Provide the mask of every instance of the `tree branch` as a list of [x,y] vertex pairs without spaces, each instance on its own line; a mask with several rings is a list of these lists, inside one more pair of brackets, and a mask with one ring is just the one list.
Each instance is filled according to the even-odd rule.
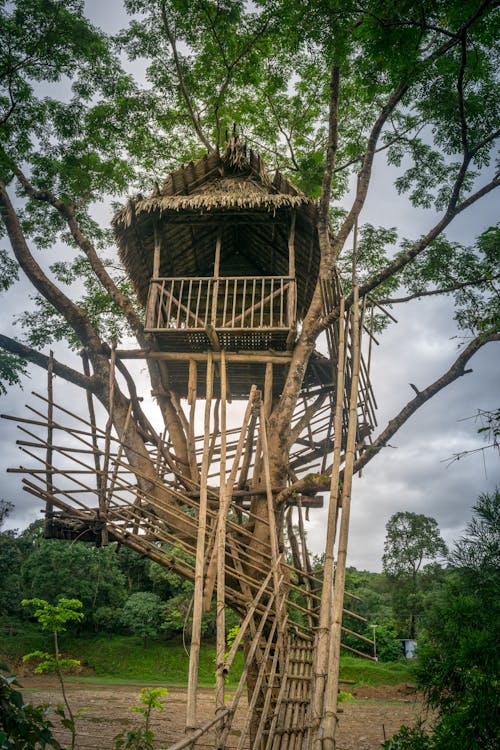
[[446,387],[459,378],[471,371],[465,368],[470,360],[485,344],[496,341],[500,341],[500,333],[495,332],[487,335],[482,334],[473,339],[460,354],[447,372],[416,395],[412,400],[408,402],[398,414],[389,422],[384,430],[356,461],[354,467],[355,473],[361,469],[383,448],[399,429],[421,406]]
[[[423,124],[419,125],[414,137],[410,139],[405,138],[405,135],[415,129],[418,125],[414,125],[399,133],[397,131],[393,138],[392,138],[383,145],[375,149],[375,154],[381,153],[389,148],[396,143],[401,142],[411,143],[419,134],[424,128]],[[361,153],[356,157],[350,159],[334,169],[335,174],[340,172],[355,164],[363,161],[365,153]]]
[[[49,363],[49,357],[28,346],[0,333],[0,347],[5,350],[22,358],[47,370]],[[93,392],[95,384],[95,379],[87,376],[53,359],[53,370],[56,375],[73,384]]]
[[[367,294],[386,280],[401,270],[426,249],[430,243],[445,229],[458,214],[500,185],[500,177],[495,177],[492,181],[483,187],[460,204],[455,204],[453,208],[448,208],[440,220],[421,240],[416,243],[407,251],[401,254],[384,268],[361,285],[359,291],[360,298]],[[321,322],[321,329],[326,327],[337,317],[333,313]],[[350,304],[352,300],[350,295],[345,303]]]
[[[477,336],[460,354],[447,372],[431,384],[418,392],[388,424],[372,444],[367,447],[359,458],[355,461],[353,471],[358,472],[387,445],[389,441],[394,435],[421,406],[446,387],[462,376],[470,372],[466,367],[472,357],[487,343],[500,340],[500,333],[495,332],[490,334]],[[331,466],[324,475],[307,475],[281,492],[276,499],[277,504],[282,503],[295,493],[310,493],[314,491],[325,491],[329,489],[331,480],[328,475],[331,471]]]
[[188,110],[189,115],[198,136],[209,152],[214,149],[203,132],[199,118],[194,109],[183,73],[181,64],[177,50],[176,41],[169,24],[168,17],[164,0],[161,2],[161,13],[163,26],[171,46],[172,51],[177,72],[182,95]]
[[328,223],[329,210],[333,173],[335,166],[338,144],[338,123],[339,91],[340,71],[339,67],[334,62],[332,66],[330,80],[329,108],[328,139],[325,168],[323,176],[321,193],[319,205],[319,224],[326,227]]
[[65,295],[59,289],[45,274],[33,257],[28,247],[18,218],[5,187],[4,183],[0,181],[0,210],[7,230],[14,254],[19,264],[33,285],[65,318],[83,343],[97,352],[102,350],[102,343],[93,327],[84,312]]
[[461,128],[461,134],[462,148],[464,155],[469,155],[468,134],[468,129],[465,111],[464,96],[464,76],[467,63],[467,42],[466,31],[463,31],[461,38],[461,60],[457,82],[458,104]]
[[58,198],[50,190],[38,190],[34,188],[20,169],[16,168],[15,173],[26,194],[37,201],[45,202],[53,206],[65,220],[76,243],[85,254],[96,276],[115,303],[123,312],[131,328],[138,336],[142,337],[144,332],[142,323],[129,299],[119,290],[100,259],[93,244],[83,233],[79,223],[74,214],[72,207]]
[[500,278],[500,276],[497,275],[490,278],[484,278],[484,277],[470,281],[460,283],[458,282],[446,288],[430,290],[423,290],[404,297],[394,298],[388,298],[377,300],[377,303],[383,305],[404,303],[427,296],[432,296],[445,294],[472,286],[477,286],[489,283]]
[[337,259],[364,205],[370,181],[372,168],[378,140],[383,127],[388,118],[408,89],[408,84],[403,82],[392,92],[373,126],[368,139],[367,146],[358,177],[356,195],[352,206],[339,231],[333,240],[332,245],[333,261]]

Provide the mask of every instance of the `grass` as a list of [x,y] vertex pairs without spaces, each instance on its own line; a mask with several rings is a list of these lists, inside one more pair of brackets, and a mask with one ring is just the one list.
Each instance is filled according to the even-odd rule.
[[[144,644],[136,638],[130,636],[103,634],[84,634],[77,636],[71,633],[63,633],[60,638],[60,646],[63,654],[79,659],[84,667],[92,670],[93,675],[74,679],[112,684],[131,683],[137,684],[158,682],[173,686],[187,686],[189,655],[179,640],[156,639]],[[394,685],[414,681],[412,665],[406,661],[391,663],[377,663],[351,656],[342,656],[341,660],[340,679],[355,681],[355,686],[366,685]],[[52,641],[50,636],[39,631],[36,626],[23,623],[14,634],[2,634],[0,650],[3,659],[18,658],[35,650],[52,650]],[[202,644],[200,656],[199,685],[211,688],[215,682],[215,646],[210,642]],[[237,685],[243,666],[243,653],[239,651],[227,681],[228,690]]]
[[[80,660],[82,667],[93,670],[94,675],[88,680],[97,679],[102,683],[107,679],[128,682],[158,682],[175,686],[187,685],[189,658],[189,653],[179,641],[158,639],[143,644],[141,640],[130,636],[103,634],[83,634],[79,636],[69,633],[65,633],[60,636],[60,647],[63,654]],[[5,659],[21,657],[25,654],[35,650],[52,650],[52,640],[50,636],[23,625],[22,630],[13,635],[2,636],[0,651]],[[212,643],[203,643],[200,653],[199,680],[200,685],[209,687],[215,685],[215,663],[216,649]],[[236,687],[243,668],[243,654],[238,652],[227,680],[228,687]]]
[[349,680],[354,680],[356,686],[366,685],[373,686],[385,685],[386,686],[391,686],[414,681],[414,669],[411,663],[407,660],[395,662],[373,662],[366,659],[350,656],[342,656],[340,662],[340,679]]

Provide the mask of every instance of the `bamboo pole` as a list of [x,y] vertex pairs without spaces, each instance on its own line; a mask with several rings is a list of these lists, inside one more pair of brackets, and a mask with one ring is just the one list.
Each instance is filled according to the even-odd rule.
[[116,339],[112,344],[109,372],[109,391],[108,418],[105,430],[105,443],[104,450],[103,471],[101,477],[99,497],[99,515],[103,523],[101,534],[103,547],[109,543],[106,522],[106,498],[108,477],[109,465],[109,456],[111,431],[113,423],[115,382]]
[[326,688],[323,726],[324,730],[322,750],[335,750],[335,739],[337,719],[337,703],[342,615],[349,527],[353,466],[355,457],[355,445],[357,426],[357,404],[360,362],[359,339],[359,313],[358,288],[355,284],[353,291],[352,322],[352,371],[348,431],[341,503],[341,516],[335,577],[332,619],[329,653],[329,664]]
[[288,274],[291,280],[288,293],[287,326],[288,327],[292,328],[295,322],[296,310],[296,285],[295,276],[296,272],[295,265],[295,234],[296,212],[292,211],[288,242],[289,264]]
[[235,713],[245,686],[249,669],[254,659],[264,628],[274,604],[274,593],[271,591],[268,601],[246,654],[244,668],[241,674],[239,682],[231,703],[229,716],[224,728],[219,744],[223,747],[229,733]]
[[199,475],[195,449],[195,417],[197,390],[197,364],[195,360],[189,359],[189,366],[188,389],[188,405],[190,406],[188,428],[188,452],[191,471],[191,478],[196,481],[199,479]]
[[[53,364],[53,351],[50,349],[47,373],[47,436],[46,463],[47,467],[51,466],[53,461]],[[47,500],[45,507],[45,530],[50,529],[52,520],[53,504],[51,500]],[[51,469],[47,468],[46,477],[46,486],[48,499],[52,497],[54,489],[53,484],[53,473]]]
[[217,579],[216,622],[216,691],[215,695],[216,713],[224,709],[225,666],[225,562],[226,540],[226,515],[225,511],[226,503],[226,404],[227,390],[225,353],[223,349],[220,365],[221,415],[221,443],[219,495],[220,499],[217,535]]
[[271,484],[271,479],[269,461],[265,411],[264,404],[261,400],[260,411],[260,428],[259,432],[262,448],[262,458],[263,462],[266,491],[271,551],[271,556],[274,573],[273,578],[276,600],[276,613],[278,618],[281,613],[281,600],[279,586],[279,572],[277,566],[277,562],[279,554],[278,547],[278,541],[275,514]]
[[205,448],[202,462],[200,496],[195,573],[195,587],[194,591],[192,633],[189,664],[186,716],[186,731],[196,728],[197,700],[197,692],[199,657],[201,642],[201,628],[203,597],[204,560],[207,508],[207,492],[208,454],[210,438],[210,417],[213,383],[213,364],[210,350],[207,354],[206,397],[204,421],[204,432]]
[[[156,351],[148,349],[136,349],[134,350],[118,350],[117,355],[120,359],[138,359],[149,358],[170,361],[183,361],[188,362],[192,359],[203,364],[206,358],[206,354],[199,352],[182,352]],[[249,361],[260,362],[271,362],[275,364],[284,365],[290,362],[292,356],[290,352],[267,351],[247,350],[249,351],[229,352],[226,353],[226,362],[231,363],[248,363]],[[220,361],[220,351],[212,352],[214,362]]]
[[335,441],[334,446],[334,456],[331,479],[326,541],[325,546],[325,560],[317,641],[316,662],[314,670],[313,693],[311,699],[311,718],[313,727],[312,746],[317,749],[321,749],[320,728],[320,721],[322,716],[326,682],[331,619],[331,604],[334,568],[334,550],[338,513],[339,478],[341,461],[344,379],[345,367],[345,328],[344,324],[345,306],[345,300],[342,296],[340,303],[340,310],[339,317],[337,383],[334,428]]
[[244,744],[248,736],[250,724],[252,720],[254,711],[256,706],[268,666],[269,656],[276,632],[278,623],[275,617],[269,635],[267,638],[262,659],[256,681],[253,688],[252,697],[249,704],[245,724],[240,736],[240,739],[237,746],[237,750],[242,750]]
[[[224,493],[220,494],[219,514],[219,518],[223,516],[226,520],[228,510],[231,502],[236,475],[244,446],[246,433],[256,393],[256,386],[252,385],[237,446],[230,474],[225,489]],[[209,609],[215,580],[216,562],[217,553],[214,548],[208,567],[206,578],[204,598],[204,608],[206,612]]]
[[221,245],[221,231],[219,227],[217,232],[215,253],[214,266],[214,283],[212,295],[211,324],[215,329],[217,318],[218,293],[219,287],[220,267]]
[[154,238],[154,249],[153,266],[153,270],[152,275],[153,279],[158,279],[160,276],[160,264],[161,260],[160,256],[161,252],[161,238],[158,225],[158,221],[154,220],[153,224]]

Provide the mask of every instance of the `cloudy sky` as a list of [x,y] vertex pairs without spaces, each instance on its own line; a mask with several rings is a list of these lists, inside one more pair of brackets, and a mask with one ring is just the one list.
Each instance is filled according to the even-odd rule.
[[[484,446],[473,418],[479,408],[485,410],[498,407],[500,346],[488,343],[470,362],[474,372],[454,383],[421,408],[392,440],[391,445],[383,450],[354,482],[348,564],[373,570],[380,570],[386,522],[394,512],[405,510],[430,515],[437,519],[445,540],[449,543],[460,535],[471,514],[471,507],[479,493],[491,490],[500,483],[500,461],[497,451],[481,451],[451,463],[447,460],[456,453]],[[380,430],[413,395],[409,382],[423,388],[445,372],[457,356],[459,342],[450,303],[446,298],[433,298],[393,308],[399,324],[390,326],[373,355],[372,378],[379,407],[378,418]],[[382,160],[376,169],[370,195],[361,219],[376,225],[398,226],[402,236],[414,237],[424,233],[433,223],[432,212],[415,210],[392,190],[391,172]],[[11,527],[22,528],[41,515],[34,499],[21,490],[20,475],[4,473],[7,467],[17,466],[23,461],[14,442],[18,436],[14,423],[2,421],[0,425],[0,466],[3,478],[0,496],[15,503],[16,507],[9,521]],[[498,195],[490,195],[472,211],[454,221],[447,235],[452,239],[468,242],[498,219]],[[33,368],[23,391],[14,389],[0,399],[0,412],[21,415],[31,390],[44,391],[46,374]],[[95,22],[110,32],[126,24],[118,0],[105,3],[90,0],[86,5]],[[19,313],[25,308],[27,288],[24,284],[2,298],[2,329],[11,334],[9,312]],[[312,511],[308,537],[314,552],[322,552],[325,512]],[[101,207],[102,218],[108,222],[111,213],[107,207]],[[60,251],[56,248],[52,254],[54,260]],[[59,394],[66,388],[61,383]],[[75,398],[67,391],[67,399]]]

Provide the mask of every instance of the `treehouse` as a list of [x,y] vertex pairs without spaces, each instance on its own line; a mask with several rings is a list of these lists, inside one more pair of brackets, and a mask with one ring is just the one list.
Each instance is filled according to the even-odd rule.
[[[326,322],[322,344],[329,356],[313,353],[297,390],[286,437],[278,443],[269,417],[283,388],[297,334],[317,287],[319,260],[316,206],[279,174],[271,181],[259,158],[234,139],[222,155],[217,151],[172,173],[150,198],[136,197],[113,220],[121,258],[145,313],[146,347],[136,350],[109,349],[109,386],[107,422],[99,426],[90,389],[72,411],[55,400],[53,386],[54,360],[49,358],[45,415],[39,407],[20,420],[20,448],[33,464],[19,468],[27,492],[45,502],[45,536],[127,547],[194,582],[186,731],[192,733],[171,748],[193,747],[201,736],[205,747],[229,748],[236,711],[241,711],[238,750],[296,750],[307,745],[324,718],[336,716],[330,700],[337,695],[344,575],[333,583],[334,539],[340,526],[336,570],[345,570],[351,479],[375,421],[375,402],[369,377],[374,312],[357,303],[357,288],[347,310],[336,274],[320,282],[322,310]],[[160,381],[180,419],[167,420],[162,434],[143,414],[133,379],[121,359],[164,360]],[[201,726],[197,706],[198,670],[202,613],[217,599],[216,717]],[[310,564],[304,522],[310,509],[322,506],[315,479],[330,486],[324,576],[318,577]],[[246,644],[246,664],[233,697],[226,695],[225,682],[242,637]],[[225,605],[241,614],[240,631],[226,654]],[[363,652],[351,645],[354,637],[371,656],[374,643],[363,634],[344,628],[351,640],[342,647],[361,656]],[[197,402],[204,400],[203,430],[197,435]],[[368,332],[369,345],[366,363],[361,353],[362,331]],[[244,412],[237,403],[228,413],[231,397],[247,400]],[[285,524],[291,559],[282,555]],[[250,690],[247,706],[239,703],[246,682]],[[115,365],[123,378],[120,391],[116,388]],[[284,439],[290,440],[285,459],[281,451]],[[363,616],[346,609],[350,617],[364,622]],[[282,459],[284,472],[270,471]],[[176,396],[187,397],[187,405],[180,405]],[[80,404],[87,405],[88,414],[80,415]],[[83,351],[85,376],[90,367]],[[180,429],[184,440],[173,441]]]
[[[259,157],[234,138],[221,156],[218,150],[173,172],[150,198],[137,197],[115,216],[113,223],[122,260],[145,312],[145,328],[161,351],[175,353],[168,365],[172,387],[182,395],[186,395],[188,356],[223,349],[232,355],[227,360],[232,396],[247,398],[251,383],[262,381],[266,362],[271,354],[277,363],[274,394],[279,395],[299,323],[309,306],[318,274],[319,260],[315,204],[278,173],[271,181]],[[327,361],[318,355],[314,359],[305,382],[318,382],[318,372],[324,371]]]

